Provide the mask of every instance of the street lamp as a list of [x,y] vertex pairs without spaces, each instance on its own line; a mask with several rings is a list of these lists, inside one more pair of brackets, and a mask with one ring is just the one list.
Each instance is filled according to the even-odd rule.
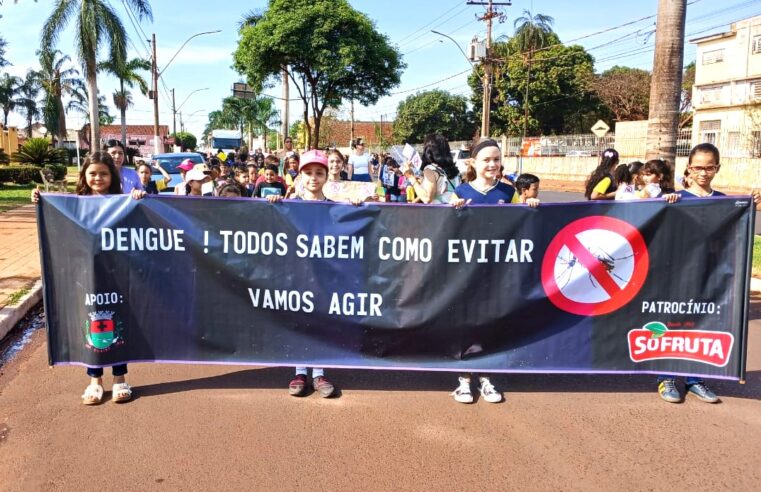
[[176,116],[183,106],[194,93],[202,91],[209,90],[209,87],[205,88],[197,89],[188,94],[184,101],[176,108],[175,103],[174,97],[175,93],[174,89],[172,89],[172,101],[173,123],[173,134],[176,134]]
[[151,94],[154,102],[154,152],[158,154],[160,151],[159,144],[160,140],[159,133],[159,119],[158,96],[158,79],[166,70],[189,41],[194,38],[202,35],[219,33],[221,30],[202,32],[190,36],[180,47],[175,53],[165,67],[159,73],[156,54],[156,37],[154,33],[152,36],[152,71],[153,81]]
[[448,35],[442,33],[435,30],[431,30],[432,33],[442,36],[452,41],[458,48],[469,63],[473,67],[473,63],[462,48],[461,47],[457,41]]

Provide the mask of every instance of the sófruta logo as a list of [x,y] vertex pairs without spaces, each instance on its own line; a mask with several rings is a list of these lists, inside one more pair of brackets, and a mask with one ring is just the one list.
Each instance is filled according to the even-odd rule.
[[115,312],[111,311],[98,311],[89,313],[90,323],[85,322],[84,326],[86,346],[97,351],[104,351],[110,349],[112,346],[124,343],[123,336],[123,322],[114,319]]
[[645,324],[642,329],[635,329],[628,332],[628,341],[630,357],[633,362],[641,362],[660,359],[678,359],[695,361],[719,367],[725,366],[729,360],[734,340],[733,335],[726,332],[699,330],[670,330],[663,322],[656,321]]

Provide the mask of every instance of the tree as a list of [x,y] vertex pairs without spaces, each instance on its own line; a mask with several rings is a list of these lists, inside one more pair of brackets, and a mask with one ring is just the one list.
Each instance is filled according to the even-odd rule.
[[273,80],[281,78],[285,68],[305,106],[304,122],[309,125],[308,109],[312,108],[314,128],[309,137],[308,146],[316,145],[319,140],[321,119],[327,107],[338,107],[343,99],[354,99],[365,105],[374,104],[400,82],[401,72],[405,67],[398,50],[390,45],[387,36],[379,33],[370,19],[350,6],[347,0],[270,0],[267,9],[259,16],[253,16],[242,25],[238,47],[234,55],[234,68],[246,77],[255,90],[260,90]]
[[7,127],[9,114],[15,107],[17,103],[17,98],[18,89],[21,83],[21,78],[4,73],[0,78],[0,107],[3,112],[3,126]]
[[541,14],[534,15],[529,11],[524,9],[522,17],[517,18],[514,22],[514,26],[515,32],[514,37],[515,43],[519,51],[522,55],[526,66],[526,95],[524,99],[524,118],[523,135],[526,136],[529,114],[529,96],[531,68],[535,51],[549,45],[552,40],[553,31],[551,27],[554,21],[552,17]]
[[[525,63],[514,38],[493,45],[492,52],[499,61],[495,64],[490,117],[492,134],[523,135],[524,131],[528,135],[574,133],[588,132],[594,122],[607,112],[591,88],[594,73],[592,56],[579,45],[563,46],[556,35],[552,34],[548,46],[532,55],[532,77],[528,77],[529,66]],[[471,101],[480,119],[482,91],[480,80],[482,69],[479,65],[469,77],[469,83],[473,92]],[[527,121],[525,111],[527,94],[530,108]]]
[[600,99],[612,112],[618,121],[625,121],[646,120],[648,116],[651,78],[650,73],[645,70],[634,68],[615,66],[604,72],[594,80],[593,87]]
[[679,128],[683,128],[692,122],[693,113],[692,108],[692,93],[695,80],[696,63],[693,61],[684,68],[680,109]]
[[0,68],[1,68],[10,64],[5,58],[5,54],[6,50],[7,42],[1,35],[0,38]]
[[[86,86],[82,86],[80,90],[75,91],[72,95],[72,99],[68,103],[66,110],[74,112],[83,115],[87,125],[90,121],[89,104],[89,94]],[[98,121],[100,125],[109,125],[113,123],[114,117],[109,112],[108,107],[106,104],[106,99],[104,95],[98,95]]]
[[151,62],[140,58],[135,58],[128,61],[116,59],[112,59],[99,64],[99,68],[107,71],[116,76],[119,80],[120,88],[113,93],[113,100],[115,107],[120,111],[121,137],[121,142],[127,142],[126,127],[126,110],[133,105],[132,95],[125,87],[133,88],[136,84],[143,95],[147,94],[148,90],[148,84],[139,72],[151,69]]
[[467,100],[465,96],[454,95],[442,90],[431,90],[409,96],[398,105],[396,118],[393,124],[393,130],[394,140],[398,142],[421,143],[427,134],[439,133],[445,136],[448,140],[468,140],[472,139],[477,129],[473,114],[467,107]]
[[175,141],[181,148],[183,152],[187,150],[194,150],[197,145],[197,139],[192,133],[188,132],[178,132],[172,135],[175,139]]
[[83,84],[76,69],[65,66],[70,60],[69,55],[64,55],[58,50],[43,50],[38,52],[41,67],[38,73],[40,86],[45,95],[44,99],[43,114],[45,124],[51,135],[55,135],[57,142],[57,147],[62,147],[67,135],[66,128],[66,117],[63,102],[63,96],[73,97],[74,93],[83,88]]
[[[645,159],[663,158],[673,166],[675,162],[679,119],[680,100],[682,88],[683,62],[687,0],[659,0],[658,12],[656,22],[655,48],[653,70],[653,81],[651,87],[646,154]],[[667,183],[666,186],[671,187],[674,183]]]
[[36,71],[29,69],[25,77],[18,88],[18,98],[16,104],[16,108],[25,116],[27,125],[26,128],[26,134],[27,138],[32,138],[32,127],[34,120],[40,116],[41,112],[38,103],[37,98],[40,88],[38,73]]
[[[75,15],[76,26],[75,43],[78,58],[82,65],[84,76],[87,82],[89,98],[88,104],[91,124],[90,133],[91,145],[97,146],[100,141],[99,119],[95,115],[100,115],[97,82],[97,56],[104,43],[109,45],[109,58],[113,60],[126,60],[126,43],[128,38],[122,22],[107,0],[56,0],[53,10],[43,26],[41,48],[52,49],[56,44],[61,34]],[[125,0],[125,6],[135,11],[139,19],[146,18],[152,20],[152,12],[148,0]]]

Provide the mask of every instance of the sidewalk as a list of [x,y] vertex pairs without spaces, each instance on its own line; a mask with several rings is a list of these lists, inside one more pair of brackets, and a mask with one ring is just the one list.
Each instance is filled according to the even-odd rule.
[[24,289],[30,289],[39,278],[41,274],[35,206],[31,204],[0,214],[0,310],[7,305],[10,296]]

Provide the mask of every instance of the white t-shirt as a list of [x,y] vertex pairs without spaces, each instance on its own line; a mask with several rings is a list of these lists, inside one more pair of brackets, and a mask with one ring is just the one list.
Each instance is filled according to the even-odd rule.
[[353,174],[369,174],[369,164],[370,156],[366,152],[361,155],[354,154],[349,157],[349,164],[353,166]]
[[635,185],[631,184],[620,184],[616,191],[615,200],[632,200],[638,198],[636,189]]

